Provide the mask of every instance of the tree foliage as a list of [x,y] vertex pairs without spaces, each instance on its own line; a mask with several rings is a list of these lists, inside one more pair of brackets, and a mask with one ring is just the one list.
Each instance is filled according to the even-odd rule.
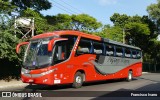
[[[121,15],[117,13],[115,13],[115,15],[114,13],[112,17],[111,15],[111,21],[113,21],[114,25],[114,26],[118,26],[122,28],[122,30],[124,30],[125,31],[126,39],[128,42],[130,38],[131,39],[134,41],[134,38],[140,34],[144,35],[143,36],[143,38],[148,37],[149,39],[154,38],[155,38],[158,36],[153,33],[156,31],[156,26],[152,20],[147,17],[149,16],[142,16],[142,17],[137,15],[133,16],[128,16],[124,14]],[[135,45],[134,42],[133,45]]]
[[59,15],[51,16],[47,15],[45,18],[50,26],[51,24],[53,28],[53,30],[61,30],[72,29],[72,28],[71,24],[72,20],[71,16],[67,14],[57,14]]
[[157,0],[157,3],[156,4],[152,4],[147,7],[147,10],[152,19],[159,20],[160,20],[160,15],[159,17],[160,13],[160,0]]
[[77,30],[86,32],[90,33],[95,31],[103,25],[94,18],[86,14],[73,15],[63,14],[59,14],[55,16],[48,16],[44,17],[48,20],[47,21],[49,24],[54,26],[54,30],[66,30],[70,29],[73,30]]
[[[114,25],[113,28],[118,31],[119,30],[119,35],[115,35],[120,40],[122,40],[122,29],[125,34],[125,39],[126,43],[132,45],[140,47],[142,50],[144,55],[148,55],[149,59],[152,59],[154,55],[150,52],[154,50],[154,46],[156,46],[155,42],[157,38],[157,30],[155,22],[147,16],[142,16],[142,17],[137,15],[133,16],[128,16],[125,14],[120,15],[122,14],[115,13],[110,18]],[[114,35],[115,33],[111,31],[110,34]],[[119,27],[120,29],[116,29],[115,27]],[[114,37],[110,37],[110,38],[114,40]],[[159,52],[155,51],[153,51],[157,53]]]
[[125,40],[126,38],[126,43],[129,44],[134,45],[139,47],[143,50],[145,50],[147,45],[147,44],[144,45],[144,43],[145,43],[149,42],[148,37],[150,35],[150,31],[147,24],[138,23],[134,22],[135,23],[131,22],[125,25],[125,30],[124,28],[125,32],[125,36],[126,34]]
[[118,26],[122,28],[126,25],[124,24],[127,24],[129,20],[129,18],[131,16],[128,16],[125,14],[120,15],[119,13],[114,13],[110,18],[110,19],[113,23],[115,26]]
[[104,25],[102,29],[102,31],[97,34],[96,35],[110,39],[115,40],[113,41],[123,42],[123,32],[121,27],[117,26]]
[[80,14],[78,15],[72,15],[72,25],[73,29],[82,31],[91,32],[95,31],[97,29],[103,25],[94,18],[86,14]]
[[[160,0],[157,0],[157,3],[153,4],[150,4],[147,8],[147,10],[151,19],[155,22],[156,26],[156,33],[160,34],[158,33],[160,33],[160,28],[159,30],[160,26],[160,15],[159,17],[160,13]],[[155,64],[156,62],[159,61],[160,61],[160,47],[159,49],[160,45],[160,41],[155,40],[157,39],[152,39],[152,42],[150,43],[151,47],[150,46],[149,50],[150,48],[151,58],[154,59]],[[155,37],[155,35],[152,36]]]
[[51,7],[51,3],[47,0],[11,0],[12,5],[18,6],[17,7],[16,11],[17,10],[18,11],[22,11],[27,9],[28,8],[38,11],[50,9]]
[[43,16],[38,12],[41,10],[49,9],[51,7],[50,3],[46,0],[7,0],[0,0],[0,43],[0,64],[2,68],[1,69],[0,74],[1,72],[0,79],[3,78],[3,79],[7,77],[12,76],[12,79],[16,74],[16,77],[19,76],[20,67],[17,66],[21,64],[21,55],[17,55],[15,49],[17,44],[21,41],[24,41],[19,39],[17,35],[16,38],[14,33],[16,29],[14,27],[14,19],[12,16],[13,12],[15,14],[18,10],[18,17],[22,17],[35,18],[37,32],[35,33],[41,33],[45,31],[48,31],[47,20],[43,18]]
[[10,1],[8,0],[0,0],[0,14],[11,14],[11,12],[13,12],[15,10],[16,6],[12,5]]
[[[5,19],[6,21],[7,19],[7,21],[0,23],[0,43],[1,41],[0,46],[0,59],[9,59],[11,61],[18,59],[18,57],[16,53],[15,52],[15,47],[18,42],[18,37],[17,39],[14,35],[14,28],[12,26],[13,23],[12,22],[10,19],[8,19],[10,17],[7,17],[8,16],[6,14],[5,16],[1,16],[2,20],[3,21],[5,21],[3,19]],[[3,17],[6,17],[8,18],[6,18]]]

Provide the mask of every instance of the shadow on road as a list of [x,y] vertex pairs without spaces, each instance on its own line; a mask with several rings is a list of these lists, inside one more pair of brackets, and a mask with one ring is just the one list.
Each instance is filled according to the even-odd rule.
[[160,81],[147,78],[140,77],[139,79],[148,80],[154,82],[160,82]]
[[[114,91],[109,92],[109,93],[107,92],[100,96],[98,96],[90,100],[107,100],[105,99],[110,100],[136,100],[134,99],[139,100],[160,100],[160,83],[152,83],[154,84],[150,84],[139,88],[134,90],[125,89],[121,89]],[[146,95],[134,96],[130,94],[139,94],[137,95],[141,94],[145,94]],[[156,95],[157,93],[157,97]]]
[[[24,88],[24,91],[28,91],[35,90],[33,91],[46,90],[54,90],[52,91],[56,90],[54,91],[59,90],[72,88],[72,85],[70,84],[66,84],[64,85],[55,85],[51,86],[43,85],[29,85]],[[100,81],[92,82],[84,83],[83,86],[84,87],[98,85],[106,84],[111,83],[124,82],[127,80],[123,79],[114,79],[116,80],[112,80]],[[138,79],[133,79],[133,81],[137,80]]]
[[[63,93],[63,97],[92,97],[92,99],[91,100],[124,100],[156,100],[160,100],[160,81],[156,80],[153,80],[147,77],[140,77],[137,79],[133,79],[133,81],[137,81],[139,79],[152,81],[154,83],[135,89],[136,90],[120,88],[119,90],[113,91],[63,91],[65,90],[72,89],[71,85],[56,85],[52,86],[36,85],[29,85],[25,87],[24,91],[32,92],[36,92],[43,91],[43,92],[49,90],[58,91],[58,93],[56,92],[48,92],[51,93],[55,93],[57,94],[53,96],[59,95],[57,96],[61,97]],[[85,87],[99,85],[107,84],[112,83],[125,82],[125,81],[121,79],[122,80],[118,79],[120,80],[111,80],[95,82],[86,83],[82,86]],[[131,93],[143,94],[148,93],[152,94],[157,93],[159,97],[154,97],[150,96],[150,97],[143,96],[139,96],[137,97],[131,96]],[[22,100],[27,100],[30,98],[25,98]]]

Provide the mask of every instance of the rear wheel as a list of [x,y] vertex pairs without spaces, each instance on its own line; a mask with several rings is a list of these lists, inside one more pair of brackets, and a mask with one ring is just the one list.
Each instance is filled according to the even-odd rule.
[[81,72],[77,72],[74,77],[74,81],[72,85],[72,87],[76,88],[80,88],[82,86],[83,82],[83,74]]
[[128,76],[126,80],[129,81],[131,81],[133,78],[132,71],[129,71],[128,74]]

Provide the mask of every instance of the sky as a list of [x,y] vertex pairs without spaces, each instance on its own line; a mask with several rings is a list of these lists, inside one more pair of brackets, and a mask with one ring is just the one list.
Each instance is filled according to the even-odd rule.
[[68,15],[75,14],[79,14],[84,13],[89,15],[95,18],[100,22],[103,24],[114,24],[110,21],[110,17],[115,13],[126,14],[130,16],[139,15],[139,16],[148,15],[147,11],[146,10],[147,6],[149,6],[149,5],[157,2],[157,0],[49,0],[52,4],[52,8],[46,11],[44,11],[40,12],[44,15],[56,15],[60,13],[63,14],[70,14]]

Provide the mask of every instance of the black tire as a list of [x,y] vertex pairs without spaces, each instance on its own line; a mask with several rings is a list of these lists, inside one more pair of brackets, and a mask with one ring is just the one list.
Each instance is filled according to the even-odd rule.
[[129,82],[132,81],[133,78],[132,71],[129,71],[128,74],[128,76],[126,80]]
[[74,77],[74,81],[72,85],[73,88],[78,88],[82,87],[83,81],[83,74],[81,72],[77,72]]

